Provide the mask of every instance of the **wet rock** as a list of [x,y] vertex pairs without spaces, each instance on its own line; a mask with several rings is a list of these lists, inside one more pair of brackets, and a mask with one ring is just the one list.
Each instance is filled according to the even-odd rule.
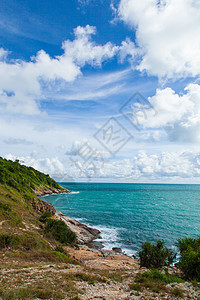
[[118,247],[113,247],[112,249],[113,251],[118,253],[122,253],[122,249]]

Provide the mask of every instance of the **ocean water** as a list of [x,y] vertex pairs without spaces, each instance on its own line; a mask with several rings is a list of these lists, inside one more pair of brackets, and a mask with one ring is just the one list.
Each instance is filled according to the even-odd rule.
[[153,242],[159,239],[164,240],[167,246],[174,248],[177,239],[184,237],[196,237],[200,235],[200,185],[182,185],[178,184],[174,185],[164,184],[127,184],[105,183],[61,183],[63,187],[68,188],[73,193],[47,196],[43,199],[54,204],[56,209],[67,215],[95,228],[99,229],[101,232],[103,247],[107,249],[112,249],[112,247],[121,247],[124,252],[129,255],[135,254],[140,247],[142,241],[148,240]]

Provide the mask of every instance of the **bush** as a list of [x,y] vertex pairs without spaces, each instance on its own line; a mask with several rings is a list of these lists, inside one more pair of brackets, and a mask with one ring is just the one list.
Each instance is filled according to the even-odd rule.
[[61,243],[66,245],[69,244],[76,242],[76,234],[68,228],[66,224],[62,221],[60,220],[56,220],[48,219],[47,222],[45,229],[45,233],[54,238]]
[[164,246],[164,241],[158,240],[155,244],[147,241],[142,243],[141,249],[138,253],[139,259],[140,259],[140,263],[142,267],[153,268],[161,268],[165,266],[170,266],[174,261],[176,257],[176,253]]
[[193,238],[189,238],[179,239],[177,243],[177,245],[180,251],[180,259],[178,264],[177,264],[180,269],[183,273],[186,279],[193,280],[200,280],[200,237],[195,239]]
[[45,212],[40,216],[39,220],[40,222],[44,223],[48,220],[47,219],[51,217],[51,213],[49,212]]
[[148,280],[152,280],[162,282],[166,284],[172,283],[174,282],[181,283],[185,282],[182,279],[174,275],[169,274],[167,269],[166,268],[165,273],[163,273],[156,269],[152,269],[148,271],[147,271],[142,274],[138,274],[136,277],[135,282],[143,282],[148,279]]
[[54,251],[59,252],[65,255],[69,255],[68,254],[63,248],[64,247],[58,246],[57,246]]
[[0,249],[2,249],[10,247],[12,248],[18,245],[19,243],[19,237],[17,236],[6,234],[0,234]]

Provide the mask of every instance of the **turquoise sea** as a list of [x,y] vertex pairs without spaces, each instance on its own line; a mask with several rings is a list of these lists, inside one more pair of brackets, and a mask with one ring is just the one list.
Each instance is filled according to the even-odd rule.
[[66,194],[46,196],[44,200],[51,202],[57,210],[82,222],[93,227],[98,228],[101,232],[102,237],[101,241],[105,249],[110,249],[115,246],[121,247],[124,252],[130,255],[135,253],[139,249],[141,242],[146,240],[153,241],[160,239],[164,240],[169,247],[174,247],[177,239],[183,237],[197,237],[200,233],[200,185],[160,184],[128,184],[106,183],[61,183],[62,186],[72,191],[72,193]]

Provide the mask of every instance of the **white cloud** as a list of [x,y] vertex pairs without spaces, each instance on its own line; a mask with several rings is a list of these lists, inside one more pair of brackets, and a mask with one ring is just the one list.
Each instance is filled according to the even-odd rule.
[[11,160],[19,159],[20,161],[20,163],[30,166],[46,174],[51,174],[51,176],[57,176],[61,177],[62,175],[66,173],[66,169],[65,169],[63,164],[57,157],[49,158],[36,158],[29,156],[23,157],[18,157],[14,155],[10,154],[9,154],[5,156],[6,159]]
[[62,86],[62,81],[67,82],[73,82],[78,76],[82,75],[80,68],[87,64],[100,67],[103,61],[105,61],[113,57],[120,48],[109,43],[102,45],[98,45],[91,40],[91,35],[96,33],[95,27],[87,25],[86,27],[81,27],[79,26],[74,30],[75,38],[72,42],[68,40],[63,43],[64,54],[51,58],[46,52],[42,50],[37,53],[37,55],[27,62],[18,60],[9,62],[5,61],[5,57],[9,54],[7,51],[1,48],[0,51],[0,105],[6,112],[32,115],[41,113],[36,100],[40,100],[44,97],[43,90],[44,83],[47,90],[53,81],[58,80],[57,84]]
[[141,59],[137,66],[138,70],[147,72],[152,75],[171,78],[191,76],[196,76],[200,74],[200,5],[199,1],[189,0],[163,0],[159,1],[151,0],[121,0],[118,10],[118,13],[121,19],[136,31],[136,39],[138,47],[141,52]]
[[[26,164],[52,176],[56,179],[62,181],[69,179],[76,181],[83,180],[90,180],[103,181],[109,178],[115,181],[146,182],[144,181],[155,182],[189,182],[187,183],[198,182],[200,179],[200,152],[187,151],[175,152],[163,152],[159,154],[147,154],[145,151],[141,150],[131,159],[113,160],[107,160],[105,159],[103,164],[99,161],[95,161],[96,169],[91,169],[91,164],[86,165],[80,162],[78,167],[77,164],[72,164],[70,160],[62,159],[57,157],[47,158],[35,158],[34,156],[18,157],[18,159]],[[17,157],[10,154],[5,158],[15,160]],[[92,178],[86,178],[88,173]]]
[[[44,92],[46,97],[52,98],[56,100],[92,100],[101,99],[107,97],[111,95],[122,93],[124,90],[127,91],[127,85],[125,90],[124,86],[127,84],[127,80],[131,73],[131,69],[127,69],[122,71],[105,73],[88,75],[83,76],[77,79],[76,81],[69,85],[68,84],[64,84],[58,87],[53,85],[46,91]],[[77,90],[77,86],[79,87]]]
[[3,49],[4,48],[0,48],[0,58],[1,60],[6,59],[9,53],[8,51]]
[[159,128],[163,127],[167,133],[170,140],[173,141],[186,142],[191,143],[189,142],[195,143],[200,142],[200,117],[199,119],[200,111],[200,85],[196,84],[190,84],[186,86],[184,94],[176,94],[171,88],[159,89],[156,92],[155,96],[148,99],[154,109],[158,113],[154,114],[154,110],[150,109],[145,110],[145,114],[142,114],[140,110],[136,112],[133,118],[133,123],[135,120],[139,120],[139,123],[142,124],[143,128]]
[[84,66],[86,63],[90,64],[94,66],[101,66],[102,62],[111,58],[118,52],[119,48],[118,46],[114,46],[113,44],[109,42],[104,45],[96,45],[96,43],[95,42],[91,40],[91,35],[97,34],[96,33],[96,28],[93,26],[86,25],[88,26],[84,27],[78,26],[74,31],[75,35],[75,39],[74,41],[70,41],[68,40],[63,43],[63,48],[67,56],[71,58],[73,62],[80,66]]

